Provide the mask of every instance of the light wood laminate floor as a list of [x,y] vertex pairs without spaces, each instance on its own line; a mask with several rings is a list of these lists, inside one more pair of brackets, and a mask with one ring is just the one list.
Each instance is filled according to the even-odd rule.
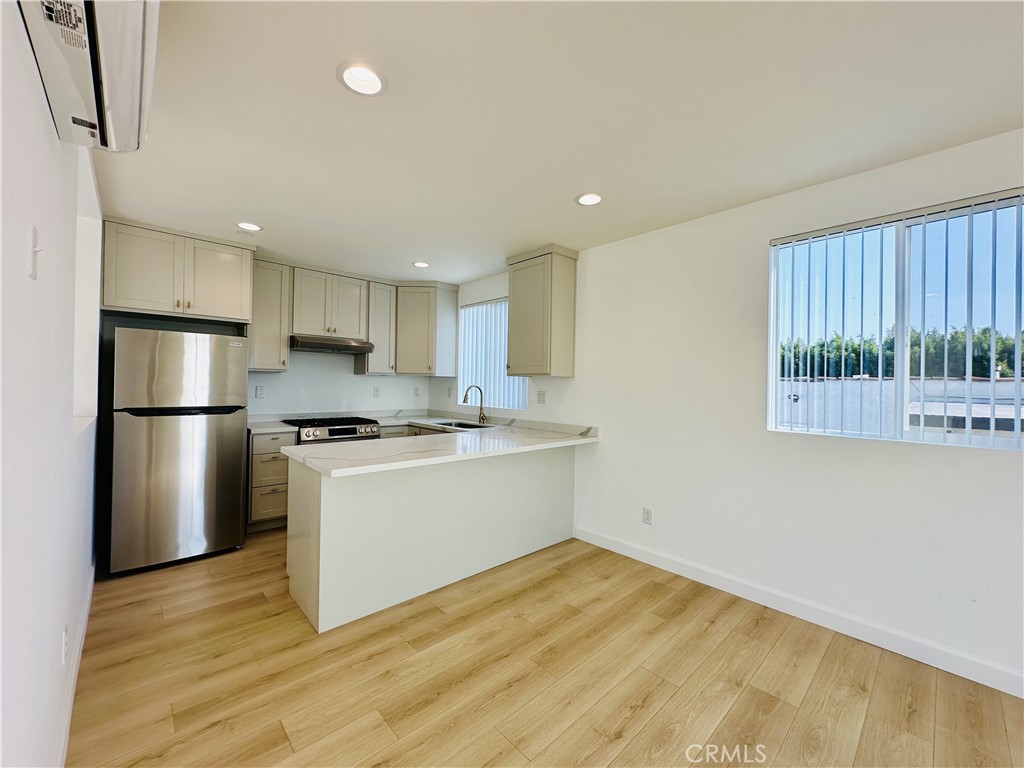
[[74,707],[69,753],[69,765],[671,766],[744,764],[786,766],[1023,766],[1022,700],[574,539],[318,636],[288,596],[283,532],[252,536],[241,552],[96,584]]

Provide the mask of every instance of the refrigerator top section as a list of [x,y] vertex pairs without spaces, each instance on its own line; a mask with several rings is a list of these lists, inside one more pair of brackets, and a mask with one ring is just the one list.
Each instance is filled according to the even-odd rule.
[[247,399],[248,338],[243,337],[118,327],[115,332],[113,408],[117,409],[140,408],[169,408],[223,406],[246,406]]

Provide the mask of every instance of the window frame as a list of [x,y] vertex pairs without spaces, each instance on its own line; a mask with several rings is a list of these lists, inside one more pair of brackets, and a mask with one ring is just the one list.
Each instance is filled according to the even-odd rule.
[[[799,433],[839,437],[1020,451],[1024,448],[1021,421],[1024,417],[1022,339],[1024,328],[1022,289],[1024,266],[1022,258],[1022,211],[1024,188],[1018,187],[992,193],[773,239],[769,243],[769,273],[767,389],[767,429],[772,432]],[[781,247],[806,244],[810,255],[813,242],[875,230],[883,233],[886,227],[895,227],[894,281],[895,299],[893,361],[894,396],[892,434],[861,434],[839,430],[829,430],[826,423],[819,429],[810,429],[811,418],[804,428],[779,424],[779,386],[787,380],[780,373],[780,350],[779,281],[779,258]],[[927,431],[923,392],[918,425],[910,425],[909,393],[910,373],[910,273],[911,251],[908,236],[909,228],[938,219],[947,222],[962,210],[967,214],[966,320],[973,333],[965,334],[966,356],[970,360],[975,328],[972,315],[973,287],[973,227],[975,214],[993,210],[993,244],[996,238],[996,209],[1015,208],[1013,257],[1014,351],[1015,359],[1013,382],[1015,413],[1013,435],[1009,437],[997,436],[994,424],[986,440],[972,440],[973,404],[971,397],[971,377],[965,376],[965,429],[962,435],[948,433],[947,417],[944,405],[943,426]],[[995,275],[996,251],[993,245],[992,321],[990,325],[993,339],[997,335]],[[949,262],[947,253],[944,312],[948,312],[949,296],[948,280]],[[883,377],[883,341],[879,338],[879,378]],[[922,366],[926,331],[923,313],[921,330]],[[948,342],[946,343],[947,363],[942,367],[948,385]],[[824,318],[826,341],[828,333],[828,315]],[[995,345],[990,342],[990,354],[995,357]],[[941,439],[926,436],[941,431]],[[993,392],[992,419],[996,418]],[[880,255],[879,270],[885,269]],[[926,289],[922,283],[922,304]],[[944,333],[949,333],[948,321]]]

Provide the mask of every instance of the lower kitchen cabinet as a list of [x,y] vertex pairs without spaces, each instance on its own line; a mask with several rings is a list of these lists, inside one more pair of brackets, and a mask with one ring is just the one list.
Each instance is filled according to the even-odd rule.
[[296,431],[292,429],[278,433],[249,434],[249,507],[247,523],[250,531],[285,526],[287,517],[288,458],[279,451],[282,447],[296,444]]

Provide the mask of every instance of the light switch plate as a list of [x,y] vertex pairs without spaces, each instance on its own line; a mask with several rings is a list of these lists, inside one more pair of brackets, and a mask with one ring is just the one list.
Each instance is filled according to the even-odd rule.
[[38,254],[41,249],[39,247],[39,234],[35,225],[30,222],[28,225],[28,249],[26,269],[27,274],[30,279],[36,280],[38,276]]

